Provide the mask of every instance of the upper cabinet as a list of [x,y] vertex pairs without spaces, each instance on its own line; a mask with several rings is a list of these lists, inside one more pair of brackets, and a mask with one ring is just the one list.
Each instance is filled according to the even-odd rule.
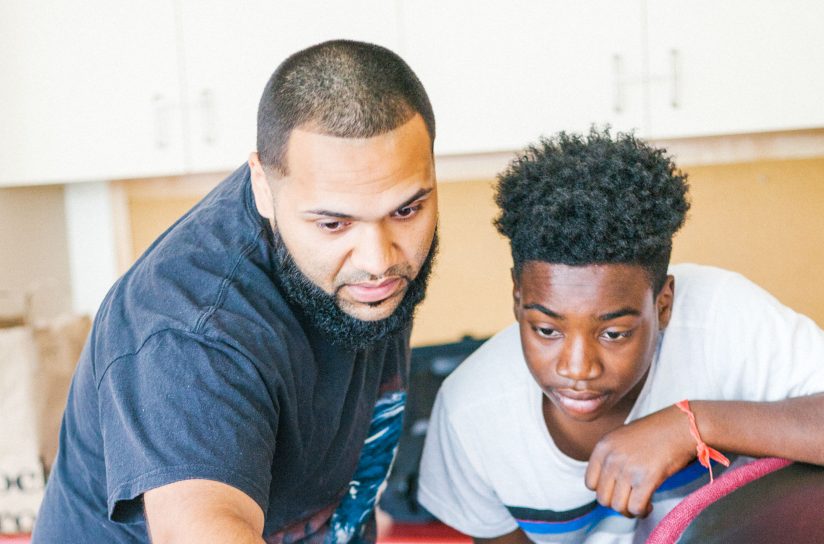
[[633,129],[641,136],[657,138],[717,135],[824,127],[824,31],[824,4],[818,0],[775,1],[769,0],[692,1],[662,0],[583,0],[576,2],[515,0],[504,4],[454,0],[420,0],[403,2],[404,54],[421,76],[430,93],[439,123],[439,153],[461,153],[518,149],[540,136],[560,130],[586,131],[590,124],[609,124],[619,130]]
[[244,0],[233,2],[222,0],[179,0],[180,8],[182,58],[185,74],[185,99],[189,129],[189,165],[193,171],[211,171],[232,170],[241,164],[255,148],[257,106],[263,89],[273,70],[290,54],[316,43],[331,39],[355,39],[376,43],[398,51],[398,9],[395,0],[348,0],[344,2],[331,2],[299,0],[280,1],[262,0]]
[[824,127],[824,3],[819,0],[795,0],[784,2],[769,0],[693,0],[687,3],[676,0],[654,0],[646,3],[648,14],[650,125],[646,127],[648,134],[658,137],[675,137],[755,132]]
[[348,0],[342,3],[317,0],[241,0],[234,2],[211,0],[150,0],[136,4],[98,0],[48,2],[0,1],[0,69],[5,81],[0,89],[0,185],[128,178],[233,170],[255,149],[256,109],[264,84],[279,63],[296,50],[327,39],[346,38],[373,42],[398,50],[398,0]]
[[375,42],[395,50],[409,62],[430,94],[437,120],[439,155],[514,150],[558,130],[586,131],[591,124],[609,124],[618,130],[634,129],[641,137],[670,138],[824,127],[824,31],[824,3],[819,0],[728,0],[723,2],[660,0],[512,0],[506,3],[471,0],[237,0],[148,0],[134,4],[99,0],[44,2],[3,0],[0,11],[0,185],[144,177],[230,170],[242,163],[255,148],[256,109],[262,89],[274,68],[292,52],[325,39],[346,38]]
[[427,88],[435,110],[438,128],[436,151],[443,154],[480,152],[518,149],[542,135],[559,130],[586,130],[591,122],[608,123],[624,130],[642,123],[642,88],[631,81],[628,75],[642,72],[641,3],[624,0],[605,0],[576,2],[515,0],[503,4],[468,0],[416,0],[402,3],[404,55]]
[[180,70],[175,53],[175,20],[172,5],[167,0],[149,0],[141,2],[111,2],[104,0],[41,2],[10,0],[0,2],[0,72],[3,82],[0,86],[0,185],[33,182],[57,182],[124,177],[141,177],[182,172],[184,168],[182,147],[179,76]]

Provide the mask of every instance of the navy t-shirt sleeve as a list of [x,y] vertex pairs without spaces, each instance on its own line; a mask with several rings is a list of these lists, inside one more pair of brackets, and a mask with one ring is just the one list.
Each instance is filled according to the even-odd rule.
[[98,382],[100,415],[105,456],[108,514],[113,521],[126,523],[137,520],[143,515],[142,495],[145,491],[174,482],[189,479],[206,479],[226,483],[246,493],[266,512],[277,428],[277,406],[256,366],[241,354],[222,344],[182,332],[169,330],[152,335],[137,353],[119,358],[107,367]]

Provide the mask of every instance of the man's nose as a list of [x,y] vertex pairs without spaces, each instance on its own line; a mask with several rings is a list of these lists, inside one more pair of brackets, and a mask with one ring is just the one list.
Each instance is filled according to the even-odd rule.
[[390,228],[380,223],[365,225],[351,254],[351,262],[357,270],[365,272],[374,277],[381,277],[396,263],[397,251],[393,234]]
[[566,341],[564,345],[557,365],[556,372],[561,376],[568,379],[586,381],[594,379],[601,375],[603,368],[599,360],[597,350],[586,338],[573,336]]

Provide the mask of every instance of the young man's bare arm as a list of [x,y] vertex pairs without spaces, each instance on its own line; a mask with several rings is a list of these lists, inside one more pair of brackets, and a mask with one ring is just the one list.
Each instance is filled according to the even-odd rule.
[[213,543],[264,544],[263,537],[264,515],[259,505],[246,494],[231,486],[210,480],[185,480],[150,490],[144,494],[144,504],[150,537],[153,544],[172,544],[190,542],[209,544]]
[[691,401],[690,405],[695,415],[700,434],[705,442],[718,450],[760,457],[773,456],[820,465],[824,465],[824,435],[821,431],[824,420],[824,393],[771,402],[718,401]]
[[473,538],[474,544],[530,544],[531,542],[519,527],[510,533],[498,537],[490,538]]
[[[629,516],[642,516],[649,513],[651,495],[664,480],[695,458],[695,441],[690,434],[687,416],[673,405],[608,433],[601,439],[590,458],[586,476],[586,485],[596,491],[599,502]],[[824,466],[824,435],[820,428],[824,420],[824,393],[772,402],[723,401],[690,401],[702,441],[723,453],[734,453],[757,457],[777,456]]]

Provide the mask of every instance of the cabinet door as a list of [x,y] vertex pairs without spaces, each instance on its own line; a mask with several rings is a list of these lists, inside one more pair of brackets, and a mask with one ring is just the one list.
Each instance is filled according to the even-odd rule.
[[44,2],[9,0],[0,3],[0,72],[3,78],[0,97],[0,184],[13,184],[139,177],[182,172],[182,147],[173,9],[167,0],[116,3],[103,0]]
[[483,2],[464,0],[417,0],[402,3],[403,38],[405,55],[430,93],[438,124],[437,152],[449,154],[520,149],[540,136],[560,130],[587,130],[591,123],[610,123],[621,129],[637,127],[643,122],[642,49],[639,2],[626,0],[584,0],[576,2],[524,0],[505,2]]
[[699,0],[684,2],[673,0],[656,0],[647,4],[649,13],[650,88],[652,135],[663,137],[673,137],[796,129],[824,126],[824,4],[819,0],[726,0],[722,2]]
[[397,4],[390,0],[348,0],[344,2],[329,2],[317,0],[243,0],[232,2],[221,0],[180,0],[182,39],[187,89],[185,93],[189,124],[191,169],[197,171],[221,171],[233,169],[240,165],[255,148],[257,107],[263,88],[274,69],[289,55],[312,44],[335,38],[356,39],[380,44],[397,51]]

